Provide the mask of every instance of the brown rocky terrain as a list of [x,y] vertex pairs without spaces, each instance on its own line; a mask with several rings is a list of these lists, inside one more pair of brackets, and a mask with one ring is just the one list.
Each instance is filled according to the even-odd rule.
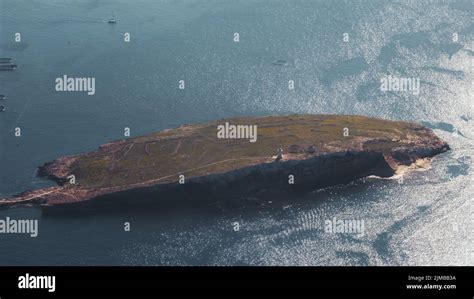
[[[399,165],[413,165],[418,159],[430,158],[449,149],[448,144],[439,138],[429,129],[414,123],[390,121],[360,116],[338,115],[292,115],[252,118],[226,119],[203,124],[188,125],[143,136],[108,143],[91,152],[75,156],[65,156],[41,166],[38,171],[38,175],[57,181],[58,186],[27,192],[11,198],[0,200],[0,206],[12,206],[24,204],[47,206],[82,203],[91,201],[112,202],[142,203],[145,197],[148,201],[172,201],[174,197],[189,193],[210,194],[209,198],[236,196],[252,196],[266,192],[304,192],[348,182],[371,175],[392,176]],[[217,137],[217,126],[227,123],[234,125],[257,125],[257,142],[250,142],[248,138],[233,139]],[[288,184],[288,175],[294,175],[295,184]],[[179,183],[180,176],[186,180],[184,184]],[[74,184],[69,183],[72,174],[75,180]]]

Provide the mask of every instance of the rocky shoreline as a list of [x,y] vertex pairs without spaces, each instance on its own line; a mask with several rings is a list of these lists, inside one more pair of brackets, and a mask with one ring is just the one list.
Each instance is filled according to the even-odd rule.
[[[430,158],[449,150],[449,145],[434,134],[432,130],[413,123],[397,122],[359,116],[317,115],[293,115],[256,118],[229,119],[203,124],[189,125],[144,136],[108,143],[89,153],[76,156],[65,156],[45,164],[38,169],[38,175],[56,181],[58,186],[27,192],[12,198],[0,200],[0,207],[23,205],[56,206],[67,206],[72,208],[80,206],[143,205],[159,201],[174,203],[191,201],[190,197],[199,198],[199,202],[210,202],[223,198],[228,199],[249,196],[257,197],[272,194],[306,192],[334,185],[347,183],[371,175],[386,177],[392,176],[399,165],[413,165],[418,159]],[[259,130],[258,142],[250,143],[245,140],[221,140],[216,138],[215,127],[224,122],[257,125]],[[283,154],[278,158],[276,149],[281,149]],[[70,175],[74,176],[75,182],[71,184]],[[291,175],[294,182],[289,182]]]

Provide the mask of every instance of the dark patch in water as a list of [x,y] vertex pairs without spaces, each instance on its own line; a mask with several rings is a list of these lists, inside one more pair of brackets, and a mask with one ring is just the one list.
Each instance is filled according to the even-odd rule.
[[418,47],[425,44],[430,44],[429,36],[428,32],[420,31],[421,32],[416,32],[405,34],[400,34],[394,35],[392,39],[395,40],[399,41],[400,46],[411,49]]
[[398,52],[395,43],[392,42],[382,47],[378,59],[381,65],[384,67],[388,66],[393,59],[397,56]]
[[380,256],[382,258],[386,261],[391,255],[389,246],[391,239],[391,235],[400,230],[409,222],[409,217],[402,219],[394,222],[385,232],[378,234],[376,238],[373,243],[373,246],[377,252]]
[[376,239],[374,240],[373,245],[376,251],[382,258],[390,256],[389,251],[389,244],[391,237],[388,232],[384,232],[379,234],[378,234]]
[[452,125],[453,124],[442,122],[430,122],[422,121],[422,125],[429,128],[433,129],[437,129],[442,130],[446,132],[452,133],[457,132],[457,134],[462,135],[460,136],[467,137],[463,134]]
[[366,84],[359,85],[357,90],[356,97],[358,101],[366,101],[370,99],[379,95],[380,93],[380,88],[379,90],[380,85],[377,83],[366,83]]
[[450,43],[448,44],[443,44],[438,46],[439,49],[450,56],[450,58],[456,53],[462,49],[464,47],[460,44],[456,43]]
[[347,76],[356,75],[361,73],[365,70],[367,70],[369,66],[363,57],[359,57],[351,59],[342,62],[328,69],[323,73],[323,77],[321,78],[321,82],[326,85],[330,85],[334,82]]
[[421,206],[417,207],[420,212],[424,212],[428,210],[429,208],[429,206],[425,205],[423,206]]
[[461,164],[449,165],[447,167],[447,172],[450,176],[452,178],[460,176],[467,176],[469,173],[469,165],[464,163],[459,163]]

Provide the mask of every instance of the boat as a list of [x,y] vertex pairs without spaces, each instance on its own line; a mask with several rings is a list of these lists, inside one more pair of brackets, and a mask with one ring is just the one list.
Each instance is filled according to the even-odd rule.
[[114,12],[112,15],[112,19],[111,17],[107,22],[107,23],[112,24],[116,24],[116,20],[114,16]]
[[16,64],[0,64],[0,70],[14,70],[18,67],[17,66]]
[[274,65],[283,66],[287,64],[287,61],[283,60],[277,60],[272,63]]
[[4,95],[0,95],[0,100],[5,100],[6,98],[6,96]]
[[10,62],[12,59],[13,58],[0,58],[0,62]]
[[5,106],[0,106],[0,112],[4,112],[6,110]]

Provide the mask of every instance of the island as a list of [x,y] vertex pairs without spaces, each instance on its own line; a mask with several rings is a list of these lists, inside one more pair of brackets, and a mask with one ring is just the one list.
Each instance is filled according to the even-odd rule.
[[[174,204],[182,201],[195,205],[218,200],[229,200],[240,197],[258,197],[285,193],[289,194],[307,192],[349,182],[369,176],[391,177],[403,168],[415,166],[449,149],[449,145],[434,134],[432,130],[415,123],[387,120],[355,115],[288,115],[284,116],[249,117],[225,119],[199,124],[187,125],[150,134],[107,143],[88,153],[61,157],[38,168],[38,175],[54,180],[58,185],[38,190],[28,191],[13,197],[0,200],[0,206],[35,205],[45,207],[66,206],[75,208],[88,205],[105,207],[117,205],[144,205],[159,202]],[[257,135],[253,141],[234,134],[219,138],[219,130],[224,124],[236,126],[254,126]]]

